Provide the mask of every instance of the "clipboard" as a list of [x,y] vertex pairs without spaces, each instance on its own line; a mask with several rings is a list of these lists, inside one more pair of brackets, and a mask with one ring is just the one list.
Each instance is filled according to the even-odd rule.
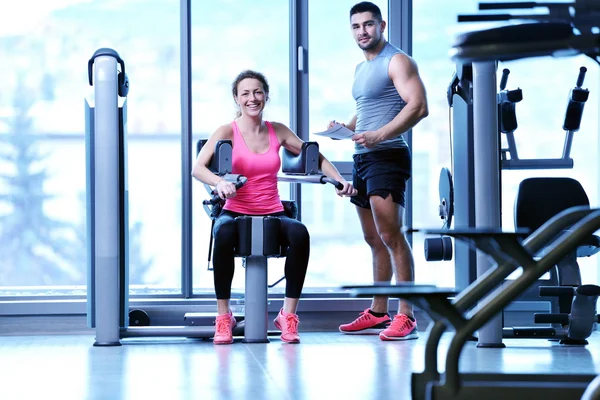
[[334,126],[325,131],[320,132],[316,132],[315,135],[327,137],[338,140],[349,139],[356,133],[347,128],[341,124],[335,124]]

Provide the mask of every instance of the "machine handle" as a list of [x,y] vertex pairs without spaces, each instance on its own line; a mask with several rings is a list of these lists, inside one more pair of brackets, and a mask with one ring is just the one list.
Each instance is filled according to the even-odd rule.
[[320,181],[322,184],[329,183],[330,183],[336,187],[336,189],[341,190],[343,189],[343,184],[340,182],[334,179],[330,178],[326,176],[321,176]]
[[562,325],[567,325],[569,322],[569,314],[564,313],[546,314],[540,313],[539,315],[537,312],[534,316],[534,323],[558,323]]
[[[323,175],[320,180],[323,184],[327,183],[331,183],[338,190],[342,190],[344,187],[341,182],[339,182],[334,179],[329,178],[324,175]],[[353,199],[359,204],[364,207],[369,204],[369,200],[358,194],[356,196],[352,196]]]
[[[222,199],[219,196],[216,190],[213,189],[211,193],[212,195],[211,199],[203,201],[203,205],[215,205],[219,203]],[[247,177],[240,175],[237,176],[237,180],[235,183],[236,190],[240,189],[247,181]]]
[[[343,188],[343,184],[336,180],[323,175],[320,179],[321,183],[325,184],[326,183],[330,183],[334,185],[338,190],[342,190]],[[368,199],[367,199],[362,196],[357,194],[357,195],[351,197],[362,206],[368,205],[369,203]]]
[[571,286],[539,286],[539,296],[544,297],[549,296],[547,297],[555,296],[559,297],[564,296],[573,296],[575,288]]
[[93,64],[96,58],[102,56],[109,56],[114,57],[117,61],[121,68],[121,72],[125,75],[125,64],[123,60],[115,50],[108,48],[99,48],[93,55],[88,62],[88,77],[89,85],[92,86],[93,84]]
[[497,21],[508,21],[514,18],[509,14],[491,14],[489,15],[459,15],[457,18],[457,22],[476,22]]
[[479,3],[479,10],[486,10],[509,9],[528,9],[538,7],[544,5],[542,3],[532,2],[501,2],[503,3],[495,2],[489,3]]
[[580,66],[580,71],[578,76],[576,86],[579,88],[581,88],[583,84],[587,69],[586,67],[582,66],[581,68]]
[[503,70],[501,81],[500,84],[500,90],[504,90],[506,88],[508,77],[510,73],[510,70],[506,68]]

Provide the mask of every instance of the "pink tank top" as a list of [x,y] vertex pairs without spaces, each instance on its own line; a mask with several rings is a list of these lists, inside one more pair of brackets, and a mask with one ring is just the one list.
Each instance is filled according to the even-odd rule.
[[233,120],[232,173],[243,175],[248,178],[246,184],[238,190],[236,196],[225,201],[224,209],[243,214],[252,215],[265,215],[283,211],[283,206],[278,192],[277,177],[281,164],[279,152],[281,146],[271,123],[265,122],[268,129],[270,146],[267,152],[260,154],[255,153],[249,150],[242,136],[237,123]]

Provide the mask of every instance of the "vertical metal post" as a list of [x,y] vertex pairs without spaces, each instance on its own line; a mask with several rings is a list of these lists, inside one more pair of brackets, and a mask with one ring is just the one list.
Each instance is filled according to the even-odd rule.
[[[308,0],[289,0],[290,18],[290,82],[290,127],[302,140],[307,141],[309,137],[309,111],[308,58],[309,54],[308,47]],[[291,184],[291,198],[297,202],[298,206],[298,219],[301,220],[302,212],[301,189],[301,184]]]
[[192,82],[191,71],[191,0],[180,0],[180,71],[181,93],[181,150],[182,164],[181,179],[182,185],[181,190],[182,210],[181,219],[182,234],[181,255],[182,274],[181,279],[182,293],[185,298],[191,297],[193,293],[192,258],[193,241],[191,224],[193,215],[192,204],[192,180],[191,176],[192,164],[192,103],[191,86]]
[[95,233],[94,208],[95,204],[94,185],[94,134],[95,124],[94,120],[95,108],[85,99],[86,128],[85,142],[86,156],[86,243],[87,291],[86,302],[87,326],[91,328],[96,327],[96,308],[95,304],[96,298],[95,294],[96,290],[95,275]]
[[94,230],[95,270],[96,340],[93,346],[108,346],[119,345],[119,251],[120,247],[119,233],[119,115],[117,85],[117,60],[111,56],[99,56],[94,63],[95,116],[94,121],[94,164],[91,168],[94,175]]
[[[413,0],[388,0],[388,7],[389,33],[389,42],[402,50],[409,55],[412,55],[412,38],[413,16]],[[413,226],[413,179],[409,179],[406,185],[406,202],[404,222],[404,226]],[[403,135],[409,147],[412,151],[412,129]],[[407,240],[412,246],[412,233],[407,233]]]
[[264,227],[264,217],[251,217],[251,255],[244,259],[245,265],[245,311],[244,342],[249,343],[265,343],[270,341],[267,339],[268,317],[268,263],[264,251],[265,234]]
[[[267,257],[261,256],[250,256],[245,259],[245,314],[244,337],[243,343],[264,343],[269,342],[267,337],[268,323],[268,264]],[[253,222],[253,225],[258,224],[262,224],[262,221]],[[253,236],[253,242],[258,240]]]
[[[475,181],[474,175],[475,167],[474,159],[473,124],[473,108],[471,96],[464,97],[454,94],[452,104],[453,121],[452,130],[455,138],[452,142],[454,158],[453,162],[454,198],[454,228],[472,228],[476,227],[475,218],[475,197],[474,193]],[[454,244],[455,286],[457,290],[462,290],[469,286],[477,277],[477,252],[466,243],[455,239]],[[464,68],[457,64],[457,71]]]
[[[474,136],[475,190],[475,209],[476,227],[481,228],[501,228],[500,198],[500,146],[498,134],[498,122],[496,94],[496,62],[474,62],[473,67],[473,114]],[[502,340],[502,319],[500,313],[479,330],[478,341],[478,347],[504,347]],[[479,252],[477,256],[477,275],[480,276],[492,267],[492,261],[484,254]]]

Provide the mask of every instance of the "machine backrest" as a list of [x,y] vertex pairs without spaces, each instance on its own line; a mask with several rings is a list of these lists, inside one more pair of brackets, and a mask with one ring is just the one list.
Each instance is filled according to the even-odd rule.
[[206,143],[209,140],[207,139],[199,139],[196,144],[196,157],[198,156],[202,148]]
[[525,179],[520,183],[517,194],[515,204],[515,222],[516,228],[529,228],[532,232],[558,213],[569,208],[577,206],[590,206],[588,197],[581,184],[575,179],[563,177],[536,177]]

